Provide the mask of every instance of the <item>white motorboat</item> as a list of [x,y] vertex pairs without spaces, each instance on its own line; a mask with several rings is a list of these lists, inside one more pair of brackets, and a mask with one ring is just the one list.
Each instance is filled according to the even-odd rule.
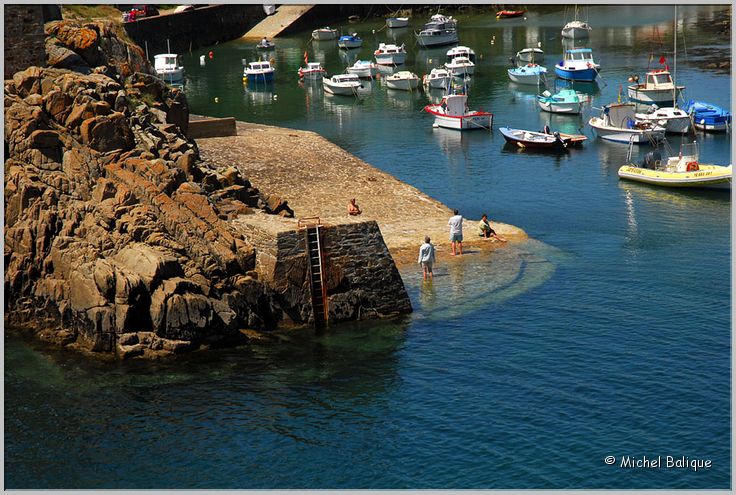
[[350,35],[340,36],[338,40],[338,47],[345,49],[361,48],[363,41],[357,34],[358,33],[354,33]]
[[376,64],[370,61],[357,60],[354,64],[346,69],[348,73],[356,75],[361,78],[373,78],[378,72]]
[[516,56],[519,61],[525,62],[538,63],[543,61],[544,57],[544,51],[540,48],[526,48],[517,52]]
[[415,90],[419,85],[419,79],[417,75],[408,71],[400,71],[384,78],[385,83],[389,89],[409,91]]
[[416,33],[417,41],[421,47],[425,47],[438,46],[457,43],[459,39],[458,34],[456,29],[444,29],[433,27],[422,29],[419,33]]
[[470,48],[466,46],[457,46],[450,49],[446,54],[447,58],[447,62],[451,62],[455,58],[459,56],[463,56],[469,59],[470,61],[475,62],[475,52]]
[[323,78],[323,87],[325,92],[337,95],[354,96],[358,96],[358,90],[362,85],[358,76],[353,74],[338,74],[333,76],[330,78]]
[[659,108],[655,105],[652,105],[647,113],[635,113],[636,120],[649,121],[661,126],[665,127],[667,133],[674,133],[683,134],[689,131],[691,124],[691,118],[689,114],[680,108],[674,107],[667,107]]
[[176,82],[184,79],[184,68],[180,63],[177,54],[169,53],[159,54],[154,56],[154,67],[158,76],[166,82]]
[[441,89],[448,89],[452,80],[452,76],[446,68],[433,68],[430,73],[423,76],[423,85],[428,88]]
[[538,104],[542,110],[552,113],[575,114],[580,114],[582,110],[582,103],[578,94],[574,89],[564,89],[554,95],[547,90],[537,97]]
[[574,19],[566,24],[563,28],[561,32],[563,38],[574,39],[588,39],[592,28],[589,26],[587,22],[583,21],[578,18],[578,7],[575,5]]
[[386,24],[388,28],[398,28],[407,27],[409,22],[409,17],[391,17],[386,19]]
[[646,73],[646,82],[628,86],[627,91],[629,100],[637,103],[649,105],[665,105],[677,100],[685,86],[675,86],[670,73],[668,70],[654,70]]
[[459,77],[463,77],[473,75],[474,71],[475,65],[469,58],[462,56],[457,56],[449,62],[445,64],[446,69],[454,76]]
[[451,16],[446,16],[442,14],[435,14],[430,17],[430,21],[424,25],[428,27],[431,25],[440,28],[457,29],[457,20]]
[[324,28],[316,29],[312,32],[312,38],[317,41],[332,40],[338,37],[338,33],[337,29],[333,29],[328,26]]
[[445,95],[439,105],[426,105],[423,110],[431,114],[435,117],[434,125],[450,129],[461,130],[481,129],[490,130],[492,125],[493,116],[491,112],[475,111],[468,110],[467,101],[468,96],[464,94]]
[[592,117],[589,121],[589,125],[594,129],[600,138],[611,141],[625,143],[632,142],[638,144],[659,141],[664,138],[665,128],[650,122],[635,120],[635,103],[612,103],[604,107],[599,117]]
[[323,77],[326,72],[322,67],[320,62],[308,62],[306,68],[302,67],[298,70],[299,77],[305,79],[319,79]]
[[399,65],[405,63],[407,55],[404,44],[398,46],[394,44],[388,44],[380,43],[378,49],[374,51],[374,54],[377,64],[384,65]]

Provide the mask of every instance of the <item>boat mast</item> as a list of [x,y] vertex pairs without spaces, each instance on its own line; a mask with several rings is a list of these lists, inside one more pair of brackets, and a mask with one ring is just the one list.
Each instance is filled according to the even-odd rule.
[[676,108],[677,92],[676,79],[677,81],[677,71],[676,73],[677,65],[677,7],[675,4],[674,34],[674,62],[673,85],[673,108]]

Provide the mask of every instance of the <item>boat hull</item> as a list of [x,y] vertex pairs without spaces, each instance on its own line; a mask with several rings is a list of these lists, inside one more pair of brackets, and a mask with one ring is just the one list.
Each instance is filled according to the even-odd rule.
[[339,86],[323,83],[323,87],[325,92],[335,95],[346,96],[357,96],[358,86]]
[[474,73],[474,66],[470,66],[448,67],[446,66],[447,70],[449,71],[452,76],[457,77],[463,78],[467,76],[472,76]]
[[306,70],[304,71],[299,71],[299,75],[302,79],[309,80],[315,80],[322,79],[324,75],[324,70],[320,71],[320,70]]
[[409,18],[388,18],[387,17],[386,22],[387,27],[392,28],[398,28],[407,27],[409,22]]
[[361,40],[339,40],[338,43],[338,47],[344,49],[351,49],[360,48],[362,45],[363,41]]
[[[633,86],[628,86],[627,94],[630,101],[646,105],[654,105],[661,106],[672,105],[673,99],[673,89],[642,89],[635,85]],[[683,87],[677,87],[677,97],[675,100],[680,97]]]
[[317,30],[312,32],[312,39],[319,41],[323,41],[332,40],[337,38],[337,31],[327,31]]
[[253,82],[256,83],[264,83],[262,82],[268,83],[273,81],[275,70],[270,72],[262,73],[247,73],[246,76],[249,83]]
[[490,130],[492,126],[493,114],[486,112],[475,112],[462,116],[450,116],[437,112],[429,106],[423,109],[435,117],[434,124],[439,127],[456,130],[474,130],[481,129]]
[[[551,149],[564,148],[564,144],[559,140],[553,136],[543,135],[540,133],[530,133],[527,131],[502,127],[498,129],[502,134],[507,142],[522,148]],[[537,140],[531,139],[537,136]],[[523,136],[528,136],[528,139],[527,139]]]
[[424,85],[430,88],[435,89],[444,89],[448,88],[452,80],[452,76],[444,76],[446,77],[427,78]]
[[598,74],[596,70],[591,68],[581,69],[568,69],[562,68],[558,65],[555,65],[555,74],[560,78],[572,81],[594,82]]
[[582,102],[556,102],[541,98],[538,97],[537,101],[540,108],[544,111],[552,113],[567,114],[580,114],[582,110]]
[[385,78],[386,86],[390,89],[406,91],[411,91],[417,89],[419,85],[419,78],[392,80],[388,78],[386,80]]
[[524,85],[539,85],[540,79],[543,73],[519,73],[514,71],[514,69],[508,69],[507,74],[508,72],[509,79],[513,82]]
[[656,115],[640,113],[635,115],[638,120],[648,121],[664,127],[666,133],[675,134],[683,134],[689,131],[691,123],[691,118],[687,115],[675,117],[661,117]]
[[699,170],[688,172],[668,172],[649,169],[632,165],[625,165],[619,169],[618,174],[620,178],[659,186],[681,188],[731,189],[732,175],[732,166],[724,167],[712,165],[700,165]]
[[184,80],[184,68],[179,68],[174,70],[169,70],[157,71],[158,77],[166,82],[176,82]]
[[399,65],[403,64],[406,60],[406,53],[398,53],[396,54],[389,54],[375,55],[376,63],[382,65]]
[[563,38],[574,39],[585,39],[589,38],[589,29],[578,27],[566,27],[562,29],[561,34]]
[[614,142],[627,143],[632,142],[636,144],[649,143],[651,139],[658,141],[664,139],[664,129],[658,130],[624,129],[603,125],[599,118],[594,117],[590,119],[589,124],[595,131],[598,136],[602,139]]
[[459,39],[456,31],[451,33],[433,36],[429,36],[421,35],[417,34],[417,40],[418,44],[422,47],[427,47],[447,45],[457,43]]
[[376,69],[372,67],[362,67],[358,68],[350,67],[347,70],[348,73],[356,75],[361,78],[369,79],[374,77],[376,73]]

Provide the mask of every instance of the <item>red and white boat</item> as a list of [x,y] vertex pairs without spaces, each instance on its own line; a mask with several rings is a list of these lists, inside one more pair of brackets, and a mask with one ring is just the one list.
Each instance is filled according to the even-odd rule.
[[496,17],[497,19],[506,18],[510,18],[523,16],[526,11],[524,10],[502,10],[496,13]]
[[326,69],[322,68],[320,62],[307,62],[307,67],[300,67],[298,71],[299,77],[305,79],[321,79],[326,73]]
[[467,100],[468,96],[464,94],[445,95],[439,104],[435,105],[426,105],[423,110],[435,116],[435,125],[441,127],[458,130],[462,130],[481,129],[490,130],[492,125],[493,114],[489,112],[469,110],[467,106]]

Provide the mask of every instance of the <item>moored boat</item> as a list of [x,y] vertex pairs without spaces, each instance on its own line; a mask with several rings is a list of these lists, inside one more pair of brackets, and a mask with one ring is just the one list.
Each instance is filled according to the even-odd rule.
[[634,143],[638,144],[658,141],[664,138],[665,128],[650,122],[636,120],[634,111],[635,105],[631,103],[612,103],[603,108],[600,117],[593,117],[589,120],[589,124],[600,138],[611,141],[625,143]]
[[592,28],[590,27],[588,23],[580,20],[574,20],[567,23],[563,28],[561,32],[562,37],[570,39],[587,39]]
[[390,17],[386,19],[386,24],[388,28],[398,28],[407,27],[409,22],[409,17]]
[[420,80],[417,75],[408,71],[400,71],[384,78],[387,87],[390,89],[409,91],[411,91],[418,88]]
[[475,52],[470,48],[466,46],[457,46],[450,49],[446,54],[447,58],[447,62],[451,62],[455,57],[463,56],[469,59],[470,61],[475,62]]
[[506,127],[499,127],[499,131],[507,142],[515,145],[521,148],[564,149],[567,145],[558,132],[551,134],[540,132],[531,131]]
[[563,60],[559,62],[555,66],[555,72],[559,78],[575,81],[595,81],[601,66],[594,61],[591,48],[581,48],[579,49],[569,49],[565,51]]
[[326,72],[319,62],[307,62],[307,67],[300,67],[298,71],[299,77],[305,79],[318,79],[323,77]]
[[441,67],[439,68],[433,68],[430,73],[423,76],[423,85],[428,88],[441,89],[448,89],[452,80],[452,76],[447,69]]
[[452,76],[459,77],[464,77],[473,75],[474,73],[475,64],[466,57],[462,56],[457,56],[449,62],[445,64],[445,68],[449,71]]
[[496,13],[496,18],[498,19],[507,18],[511,18],[523,16],[526,11],[524,10],[501,10]]
[[429,27],[422,30],[416,34],[418,44],[422,47],[440,46],[444,45],[457,43],[459,39],[457,31],[454,29],[442,29],[433,27]]
[[318,41],[331,40],[337,38],[338,34],[337,29],[333,29],[328,26],[326,27],[313,30],[312,34],[312,38]]
[[683,110],[692,116],[694,128],[701,130],[712,132],[723,132],[729,129],[731,125],[732,117],[731,113],[722,108],[715,105],[698,101],[690,100],[683,106]]
[[260,42],[255,45],[256,49],[261,50],[271,50],[275,49],[276,45],[272,42],[267,39],[268,38],[263,38]]
[[400,45],[380,43],[378,49],[374,51],[374,54],[377,64],[384,65],[399,65],[404,63],[407,55],[404,44]]
[[337,95],[352,96],[357,96],[359,87],[362,87],[360,80],[355,74],[337,74],[329,78],[323,78],[323,87],[325,92]]
[[573,114],[579,114],[582,110],[582,102],[577,92],[572,89],[564,89],[552,95],[549,91],[544,91],[542,94],[537,96],[537,100],[538,104],[542,110],[552,113]]
[[362,46],[363,40],[356,34],[358,33],[354,33],[350,35],[340,36],[338,40],[338,47],[345,49],[349,49],[358,48]]
[[538,63],[544,61],[544,51],[540,48],[526,48],[517,52],[516,56],[519,61],[526,62]]
[[162,79],[166,82],[176,82],[184,79],[184,67],[179,62],[178,54],[168,53],[163,54],[158,54],[154,56],[154,67],[158,77]]
[[507,70],[508,75],[511,81],[519,84],[530,85],[539,85],[542,77],[546,74],[547,70],[546,68],[534,63],[530,63],[519,67],[515,67]]
[[377,69],[376,64],[370,61],[360,60],[356,60],[354,64],[346,69],[348,73],[356,75],[361,78],[372,78],[378,73]]
[[684,86],[675,86],[670,73],[668,70],[654,70],[646,73],[646,79],[644,83],[629,85],[627,91],[629,100],[641,104],[662,106],[678,100],[681,93],[685,88]]
[[691,118],[689,114],[680,108],[674,107],[666,107],[660,108],[654,105],[649,108],[648,113],[636,113],[635,116],[637,120],[652,122],[664,127],[667,133],[675,133],[682,134],[689,131],[691,124]]
[[468,96],[464,94],[445,95],[439,104],[425,106],[423,110],[431,114],[435,117],[434,125],[450,129],[461,130],[483,129],[490,130],[492,125],[493,118],[493,114],[489,112],[468,110],[467,101]]
[[724,166],[699,163],[699,156],[697,142],[682,145],[678,155],[673,155],[665,141],[665,149],[669,151],[666,157],[662,157],[660,149],[647,153],[641,163],[635,164],[631,159],[633,146],[630,146],[627,159],[629,163],[618,170],[618,174],[620,178],[658,186],[673,187],[730,189],[732,181],[732,165]]
[[275,68],[271,66],[270,61],[259,61],[255,62],[250,62],[246,68],[245,66],[243,77],[249,82],[269,82],[273,81],[275,73]]

